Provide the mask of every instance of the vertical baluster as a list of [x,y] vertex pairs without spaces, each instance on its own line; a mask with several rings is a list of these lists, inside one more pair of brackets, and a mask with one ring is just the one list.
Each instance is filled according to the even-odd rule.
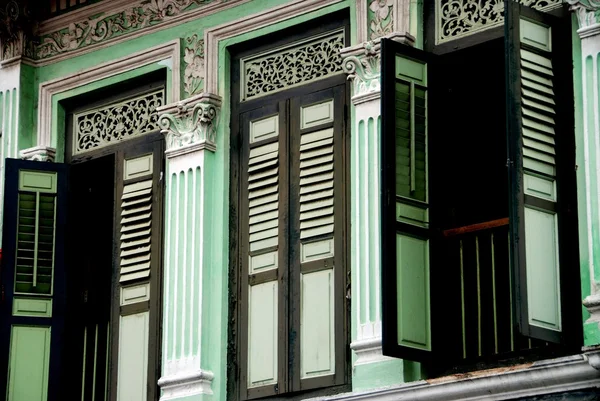
[[482,356],[482,349],[481,316],[481,294],[480,271],[480,266],[479,243],[479,238],[476,234],[475,238],[476,260],[476,267],[477,289],[477,315],[478,323],[477,321],[478,339],[478,356]]
[[106,345],[105,370],[104,393],[104,401],[107,401],[108,392],[109,372],[109,364],[110,336],[110,322],[107,322]]
[[[514,351],[514,338],[513,317],[513,312],[512,289],[512,275],[510,265],[510,261],[508,265],[509,285],[509,289],[510,319],[510,323],[509,327],[510,331],[510,337],[511,351]],[[509,262],[510,260],[510,232],[508,235],[508,239],[507,243],[508,247],[507,251],[509,256]]]
[[462,340],[463,358],[466,359],[466,328],[465,305],[465,301],[464,278],[464,270],[463,247],[463,240],[461,239],[459,240],[460,254],[460,267],[461,289],[461,300],[462,322]]
[[81,400],[84,401],[85,386],[86,364],[87,339],[87,326],[84,327],[83,346],[83,353],[82,368],[81,395]]
[[494,238],[494,233],[492,232],[490,236],[491,256],[492,278],[492,287],[493,305],[494,339],[494,351],[496,355],[498,352],[498,337],[497,318],[496,295],[495,269],[495,261]]
[[98,324],[96,324],[95,332],[94,349],[94,357],[92,383],[92,401],[95,401],[96,383],[97,363],[98,357],[97,359],[98,345]]

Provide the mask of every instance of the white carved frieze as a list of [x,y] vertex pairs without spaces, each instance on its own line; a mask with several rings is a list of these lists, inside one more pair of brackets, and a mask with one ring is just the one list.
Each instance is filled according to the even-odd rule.
[[171,157],[178,154],[186,153],[191,150],[206,149],[216,152],[216,138],[221,102],[221,98],[213,94],[202,93],[177,103],[165,106],[159,109],[159,123],[161,127],[161,131],[166,137],[167,156]]

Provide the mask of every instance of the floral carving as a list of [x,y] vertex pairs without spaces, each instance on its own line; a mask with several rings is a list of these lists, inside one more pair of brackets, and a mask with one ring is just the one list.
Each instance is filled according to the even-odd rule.
[[204,70],[204,39],[199,39],[197,34],[195,34],[185,39],[186,44],[185,47],[184,61],[186,66],[184,72],[184,90],[188,97],[199,93],[203,90]]
[[348,75],[348,79],[352,80],[354,85],[354,96],[365,94],[371,92],[376,92],[380,90],[380,53],[373,42],[365,42],[363,46],[364,48],[362,54],[356,55],[351,55],[345,58],[343,66],[345,71]]
[[566,0],[571,5],[570,9],[574,11],[577,15],[579,23],[579,27],[583,28],[597,24],[600,24],[600,0]]
[[242,67],[244,78],[242,100],[252,99],[295,86],[327,77],[331,74],[342,71],[342,60],[339,52],[344,46],[344,30],[338,30],[299,44],[292,45],[282,50],[262,56],[242,59]]
[[[497,26],[503,22],[504,16],[504,0],[436,0],[437,38],[438,43],[444,42]],[[559,6],[562,0],[520,0],[521,4],[534,8],[542,10]]]
[[81,22],[73,23],[68,27],[52,33],[44,35],[40,38],[40,42],[36,49],[36,59],[45,59],[73,50],[79,49],[121,36],[146,27],[155,25],[165,20],[173,18],[190,9],[209,3],[214,0],[145,0],[109,16],[103,15],[95,16]]
[[370,14],[370,22],[369,26],[370,30],[369,35],[370,39],[372,40],[393,32],[393,8],[394,0],[372,0],[369,6]]
[[167,151],[180,150],[184,148],[188,148],[194,145],[202,145],[213,151],[216,150],[216,135],[218,124],[220,103],[220,98],[207,94],[203,94],[194,98],[190,101],[186,100],[160,110],[159,123],[161,127],[161,131],[166,137],[166,141]]
[[81,153],[155,131],[159,129],[158,120],[156,109],[164,104],[164,93],[162,89],[160,91],[154,92],[94,110],[74,115],[74,141],[73,150],[74,154]]

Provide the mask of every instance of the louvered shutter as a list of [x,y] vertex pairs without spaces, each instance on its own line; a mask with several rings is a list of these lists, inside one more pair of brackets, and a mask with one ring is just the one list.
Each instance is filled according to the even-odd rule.
[[345,276],[343,203],[345,186],[343,145],[345,90],[343,85],[290,99],[290,133],[290,216],[291,220],[290,249],[290,263],[293,269],[290,277],[292,326],[290,330],[294,349],[294,373],[292,391],[305,390],[344,382],[344,341],[344,314]]
[[286,390],[285,368],[287,359],[285,353],[287,337],[286,310],[284,295],[288,275],[287,262],[287,186],[288,181],[286,108],[285,103],[281,102],[241,115],[242,134],[241,181],[240,195],[241,201],[241,234],[240,238],[241,268],[241,288],[242,328],[241,337],[242,343],[241,384],[246,399],[277,394]]
[[514,276],[519,328],[524,335],[554,342],[565,341],[565,329],[572,317],[565,313],[567,306],[562,296],[568,291],[572,299],[580,299],[572,296],[579,286],[576,282],[577,274],[569,274],[566,267],[578,267],[574,180],[575,167],[574,152],[572,75],[569,26],[564,20],[529,9],[511,1],[506,1],[505,39],[507,56],[507,134],[509,154],[511,260]]
[[61,389],[61,364],[64,341],[64,319],[66,303],[65,278],[65,243],[67,176],[67,166],[63,164],[6,159],[4,198],[3,231],[1,281],[3,299],[0,305],[0,311],[3,323],[0,332],[0,387],[5,393],[7,399],[47,400],[59,396]]
[[116,260],[117,274],[114,291],[111,327],[112,361],[119,361],[113,365],[111,382],[116,385],[117,399],[141,399],[152,398],[157,390],[159,356],[161,304],[163,184],[163,162],[164,140],[159,133],[150,135],[117,152],[116,163],[116,222],[115,233],[117,256]]
[[381,43],[382,61],[382,127],[381,146],[382,168],[382,216],[382,337],[384,354],[414,360],[430,359],[433,346],[431,338],[430,251],[432,238],[429,223],[430,206],[429,201],[427,156],[428,70],[431,64],[430,57],[426,53],[383,38]]

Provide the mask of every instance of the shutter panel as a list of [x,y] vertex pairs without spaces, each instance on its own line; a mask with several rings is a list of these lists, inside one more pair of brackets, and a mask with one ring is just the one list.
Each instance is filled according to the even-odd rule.
[[291,392],[345,383],[344,301],[345,289],[343,198],[345,187],[343,146],[345,87],[341,85],[290,99],[290,155],[290,208],[291,230],[290,238],[291,294],[290,313],[292,317],[291,338],[290,346],[294,347],[293,354],[294,374]]
[[[65,287],[65,266],[64,242],[66,214],[67,172],[66,165],[60,164],[6,159],[4,196],[3,255],[1,274],[4,300],[0,305],[0,311],[3,323],[0,332],[0,385],[9,400],[18,399],[44,400],[56,398],[61,390],[60,380],[62,349],[64,343]],[[17,362],[27,360],[27,364]]]
[[[519,328],[524,335],[552,342],[564,341],[569,318],[562,295],[568,290],[570,298],[579,299],[573,294],[579,291],[574,277],[569,277],[564,268],[579,266],[576,246],[577,232],[575,215],[568,216],[576,209],[574,195],[574,149],[572,75],[570,41],[570,30],[564,20],[535,11],[511,1],[506,1],[505,39],[507,58],[507,136],[509,154],[509,172],[511,253]],[[577,268],[571,276],[578,276]]]
[[429,206],[427,164],[427,141],[428,69],[431,63],[428,55],[421,51],[383,38],[382,43],[382,154],[382,308],[383,316],[382,329],[383,351],[386,355],[421,361],[430,358],[433,347],[431,339],[430,259],[431,236],[429,225]]
[[287,204],[287,131],[285,114],[286,108],[284,101],[241,115],[242,144],[240,197],[241,201],[241,231],[240,235],[241,263],[241,338],[241,378],[242,398],[247,399],[274,395],[286,391],[286,376],[284,372],[287,361],[285,352],[287,339],[286,307],[283,294],[287,287],[286,282],[288,275],[286,240]]

